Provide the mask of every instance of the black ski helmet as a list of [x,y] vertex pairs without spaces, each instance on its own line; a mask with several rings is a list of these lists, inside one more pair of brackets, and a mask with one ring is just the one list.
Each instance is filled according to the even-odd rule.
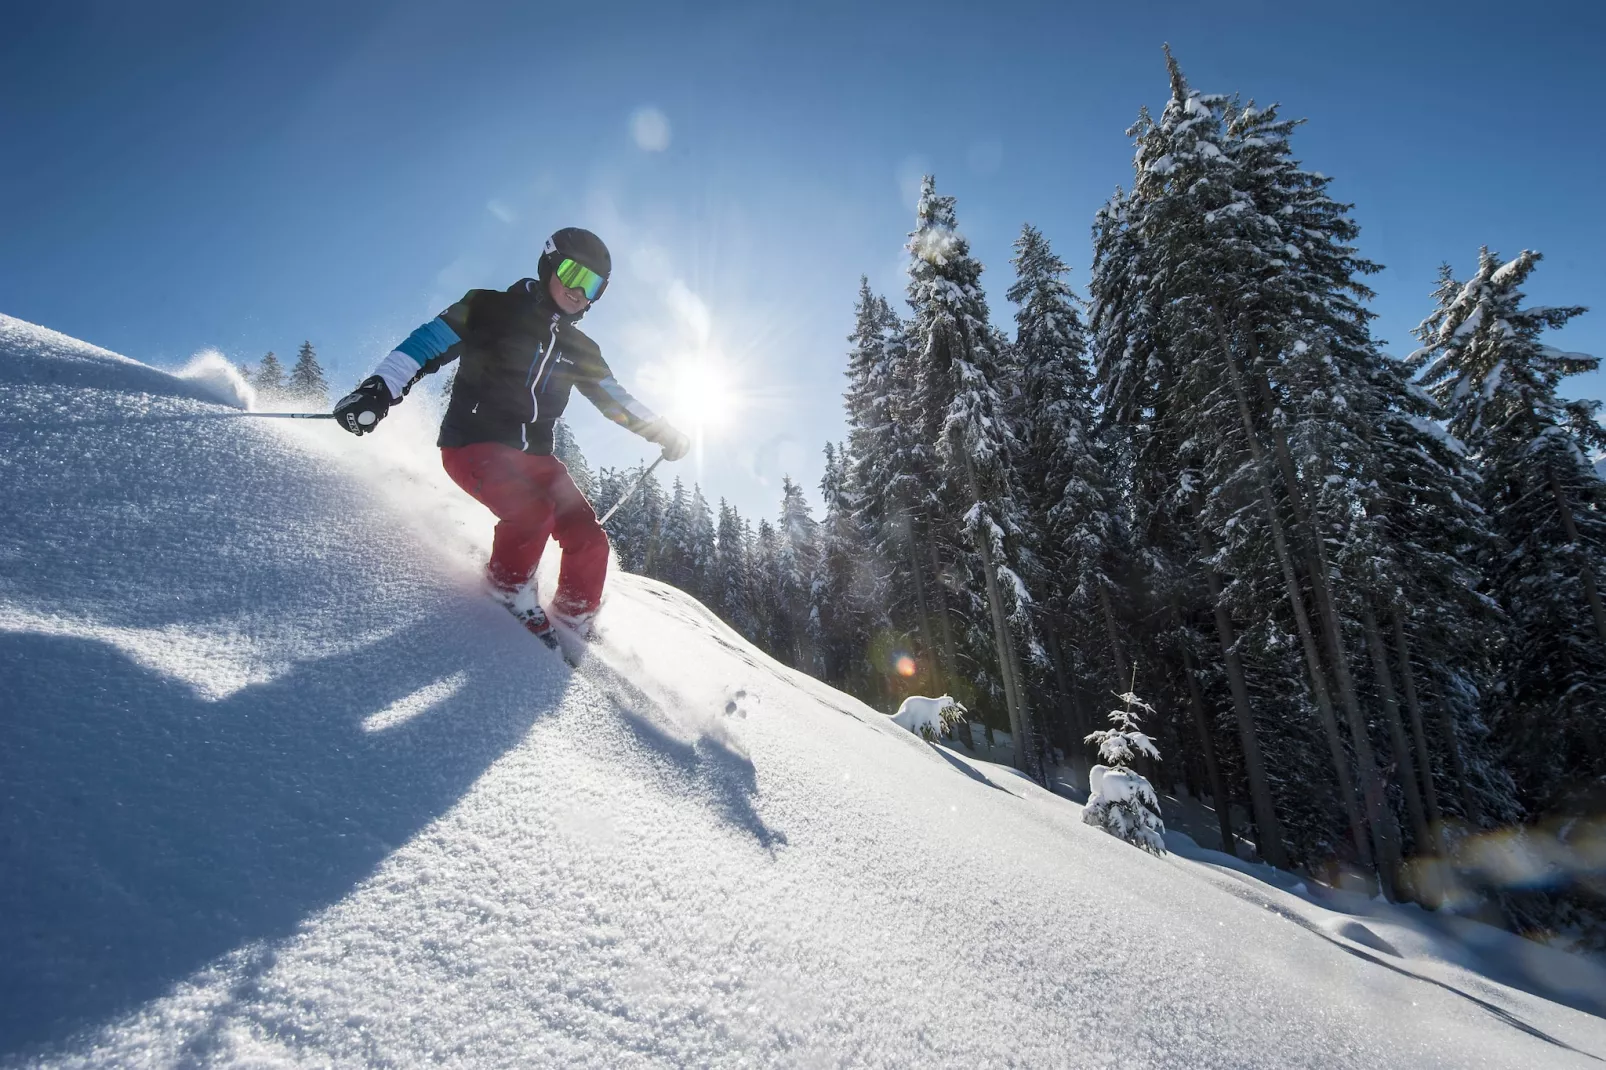
[[538,265],[538,280],[545,285],[560,262],[566,258],[575,260],[607,279],[611,272],[611,258],[607,247],[597,235],[583,228],[570,227],[557,230],[547,241]]

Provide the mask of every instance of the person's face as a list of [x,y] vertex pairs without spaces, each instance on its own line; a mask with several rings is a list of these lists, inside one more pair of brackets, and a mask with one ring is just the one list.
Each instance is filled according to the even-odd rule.
[[564,287],[555,274],[549,277],[549,292],[554,302],[561,311],[568,315],[576,315],[586,310],[590,303],[587,299],[582,289]]

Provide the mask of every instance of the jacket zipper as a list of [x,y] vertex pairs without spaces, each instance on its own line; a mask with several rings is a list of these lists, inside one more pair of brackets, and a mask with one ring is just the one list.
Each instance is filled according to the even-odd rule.
[[556,344],[556,330],[561,313],[554,313],[549,324],[549,341],[537,367],[537,362],[533,360],[531,366],[533,373],[529,379],[532,413],[530,420],[521,426],[521,440],[524,451],[528,449],[528,430],[529,424],[537,421],[539,413],[538,392],[540,388],[543,375],[555,356]]

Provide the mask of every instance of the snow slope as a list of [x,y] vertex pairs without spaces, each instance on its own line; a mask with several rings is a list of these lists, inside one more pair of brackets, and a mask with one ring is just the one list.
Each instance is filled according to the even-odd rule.
[[228,386],[215,366],[178,378],[0,316],[0,961],[0,1064],[38,1066],[699,1066],[1584,1067],[1606,1056],[1606,982],[1588,963],[1484,929],[1482,950],[1449,920],[1318,894],[1280,875],[1193,850],[1154,858],[1081,823],[1080,808],[1003,769],[928,745],[856,701],[773,664],[677,590],[622,574],[610,586],[607,642],[581,672],[570,670],[476,592],[489,519],[437,472],[427,407],[410,400],[375,436],[354,440],[328,425],[237,418],[207,399]]

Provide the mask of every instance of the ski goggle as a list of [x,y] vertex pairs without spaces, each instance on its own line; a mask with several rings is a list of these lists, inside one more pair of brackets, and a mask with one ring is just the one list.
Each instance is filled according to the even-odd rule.
[[558,264],[555,270],[555,276],[565,288],[582,290],[588,301],[595,301],[603,291],[607,282],[606,277],[570,258],[564,258]]

